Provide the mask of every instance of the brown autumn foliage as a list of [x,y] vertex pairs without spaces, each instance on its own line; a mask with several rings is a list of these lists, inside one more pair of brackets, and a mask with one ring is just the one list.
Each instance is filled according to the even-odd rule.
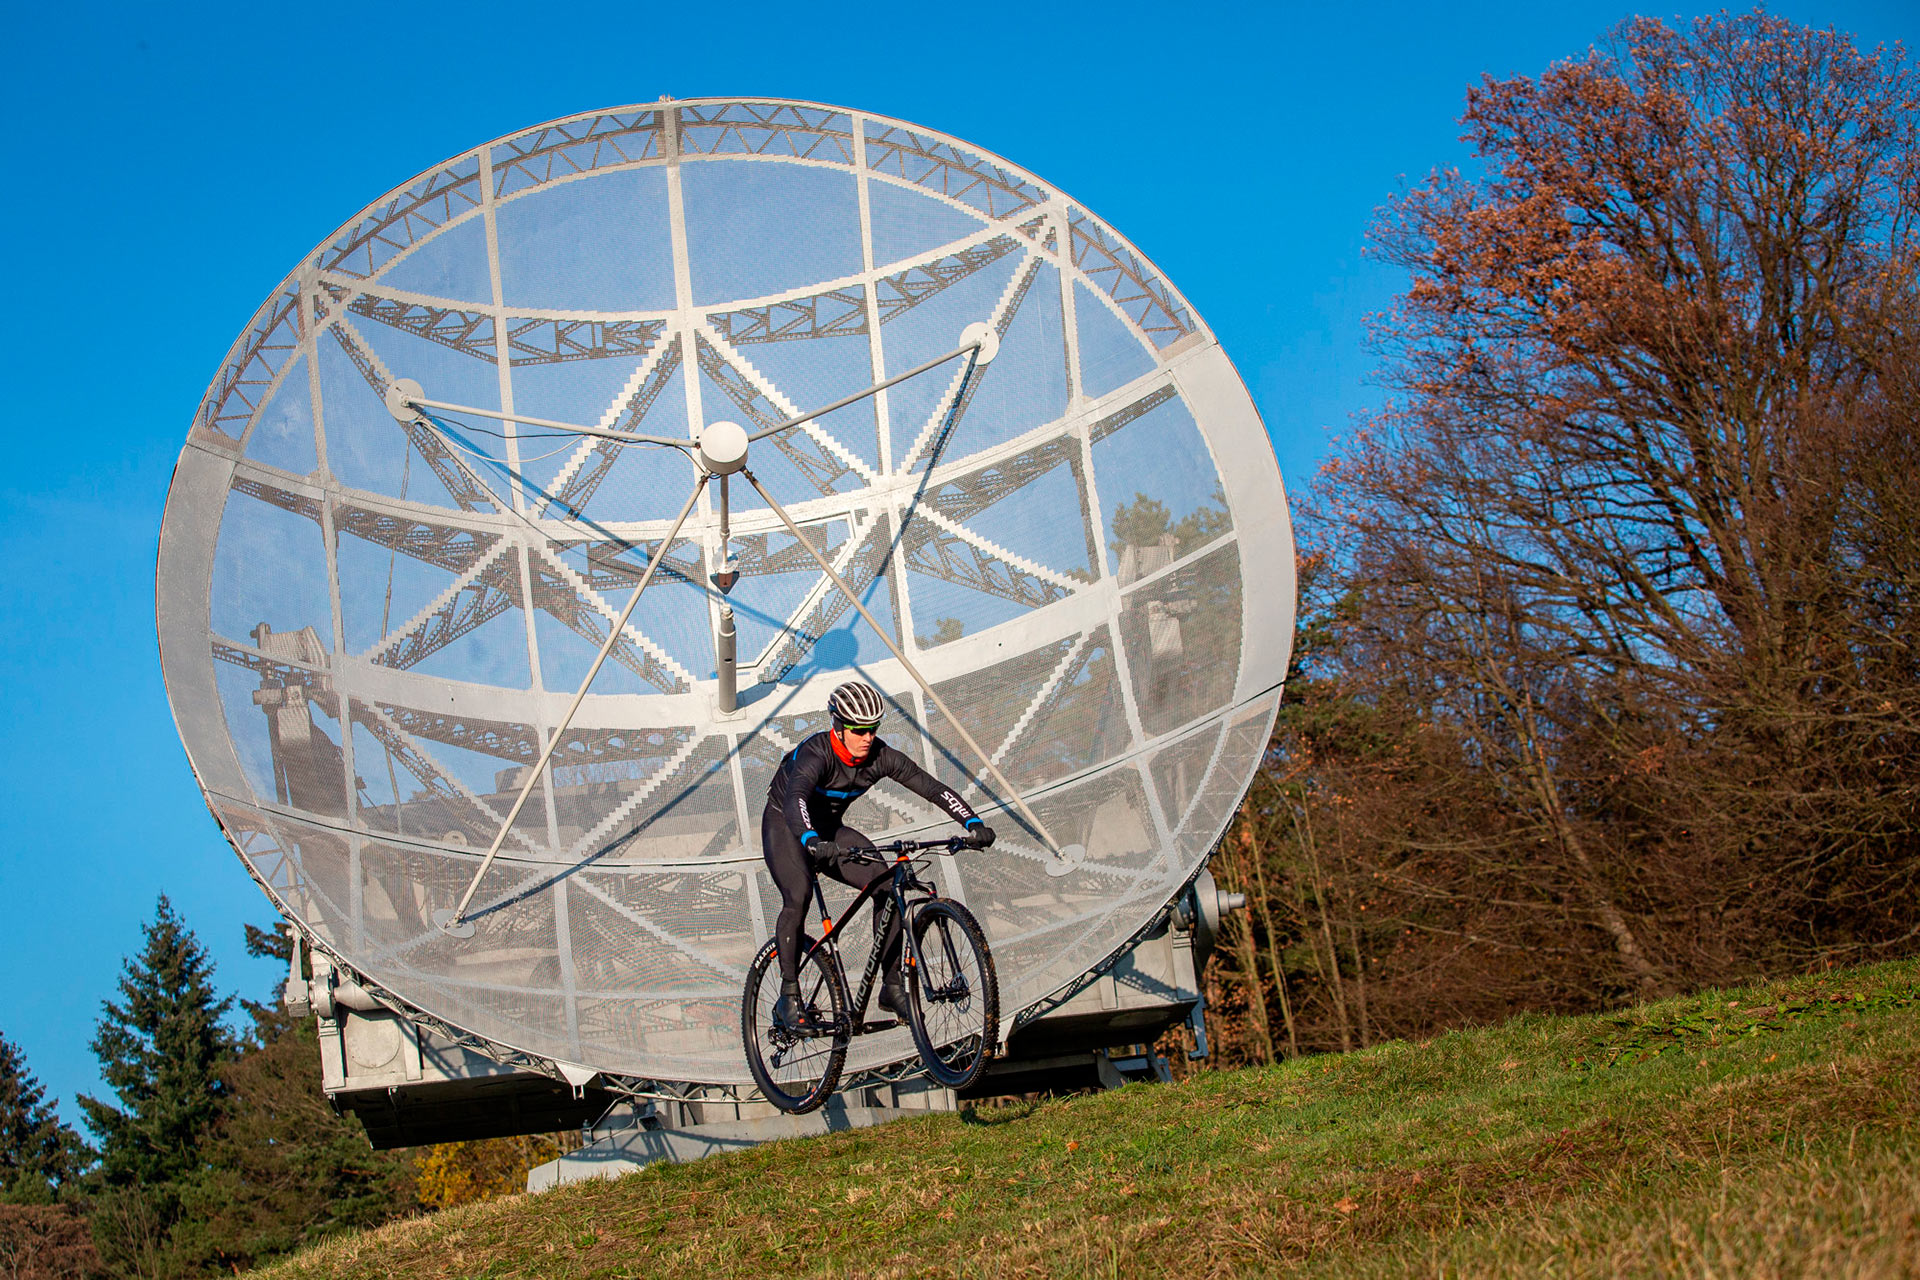
[[[1301,512],[1303,610],[1294,668],[1269,758],[1212,864],[1224,887],[1247,893],[1206,976],[1215,1064],[1230,1065],[1411,1037],[1524,1009],[1573,1010],[1714,981],[1920,951],[1920,405],[1920,83],[1904,58],[1757,14],[1706,19],[1684,31],[1636,20],[1587,58],[1470,91],[1463,124],[1480,166],[1436,175],[1392,203],[1375,230],[1380,253],[1409,273],[1409,290],[1378,329],[1394,400],[1342,446]],[[231,1065],[226,1083],[239,1101],[210,1135],[177,1242],[140,1196],[113,1192],[87,1206],[128,1274],[240,1267],[356,1224],[518,1191],[528,1168],[565,1148],[528,1138],[433,1148],[409,1160],[371,1152],[314,1090],[311,1040],[263,1016],[258,1043]],[[0,1206],[0,1264],[24,1274],[78,1275],[100,1263],[72,1206]]]
[[1684,30],[1636,19],[1584,59],[1470,90],[1463,122],[1478,170],[1437,173],[1384,210],[1374,240],[1411,284],[1377,333],[1394,399],[1340,447],[1303,509],[1303,620],[1294,675],[1270,760],[1215,862],[1216,875],[1253,899],[1220,950],[1216,1039],[1227,1062],[1413,1034],[1526,1008],[1575,1009],[1749,974],[1910,953],[1920,938],[1920,653],[1920,354],[1915,269],[1920,260],[1920,82],[1898,51],[1861,52],[1843,35],[1800,28],[1758,13],[1705,19]]
[[100,1262],[84,1212],[74,1203],[38,1205],[0,1204],[0,1274],[12,1280],[80,1280],[100,1274]]

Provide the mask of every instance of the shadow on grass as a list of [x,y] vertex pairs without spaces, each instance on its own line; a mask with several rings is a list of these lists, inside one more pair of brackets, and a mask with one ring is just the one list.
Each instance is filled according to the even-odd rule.
[[966,1125],[985,1127],[995,1127],[1025,1119],[1036,1113],[1040,1107],[1039,1101],[1030,1099],[996,1099],[977,1103],[964,1109],[961,1113],[961,1122]]

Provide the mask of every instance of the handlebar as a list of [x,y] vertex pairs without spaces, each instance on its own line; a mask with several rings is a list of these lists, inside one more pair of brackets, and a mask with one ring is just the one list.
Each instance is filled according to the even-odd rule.
[[902,840],[889,844],[877,845],[865,850],[853,851],[862,854],[891,854],[896,856],[920,852],[930,852],[954,855],[968,846],[964,836],[955,835],[935,840],[920,841]]

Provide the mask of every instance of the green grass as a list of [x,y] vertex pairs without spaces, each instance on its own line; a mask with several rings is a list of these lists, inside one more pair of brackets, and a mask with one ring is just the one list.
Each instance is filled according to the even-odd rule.
[[1899,964],[1668,1001],[1596,1018],[1523,1017],[1498,1027],[1264,1069],[1207,1073],[1173,1086],[1135,1086],[1098,1096],[996,1106],[797,1142],[454,1210],[331,1242],[268,1270],[271,1277],[923,1276],[1786,1276],[1869,1277],[1920,1275],[1920,964]]

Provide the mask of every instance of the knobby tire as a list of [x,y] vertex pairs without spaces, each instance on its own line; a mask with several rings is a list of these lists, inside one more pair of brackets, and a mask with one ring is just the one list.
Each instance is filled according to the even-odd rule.
[[842,1073],[850,1037],[849,1001],[840,969],[829,951],[815,949],[813,938],[801,936],[799,978],[804,1002],[814,1007],[826,1030],[809,1036],[795,1036],[775,1029],[772,1014],[781,986],[774,940],[764,944],[751,966],[742,996],[741,1032],[749,1069],[764,1098],[788,1114],[804,1114],[820,1108],[834,1093]]
[[910,1024],[914,1043],[932,1079],[956,1091],[972,1085],[982,1074],[998,1043],[999,994],[993,960],[980,924],[964,906],[945,898],[922,903],[912,915],[917,963],[911,968],[908,984]]

